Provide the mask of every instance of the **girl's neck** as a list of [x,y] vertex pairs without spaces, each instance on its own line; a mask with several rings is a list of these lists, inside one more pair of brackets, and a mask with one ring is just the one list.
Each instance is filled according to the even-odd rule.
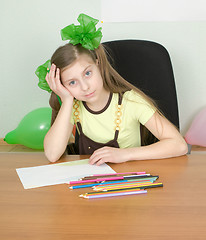
[[86,103],[87,107],[93,111],[97,112],[102,110],[103,109],[104,109],[108,102],[110,96],[110,92],[105,90],[105,91],[102,92],[101,96],[99,96],[98,100],[93,103],[87,102]]

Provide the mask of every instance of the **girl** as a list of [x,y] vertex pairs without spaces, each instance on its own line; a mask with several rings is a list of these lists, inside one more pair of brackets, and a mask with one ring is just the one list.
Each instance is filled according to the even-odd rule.
[[[57,161],[65,151],[75,123],[79,134],[79,154],[90,154],[89,163],[99,165],[105,162],[111,162],[118,163],[133,160],[138,160],[155,159],[179,156],[187,153],[187,146],[184,140],[176,128],[160,113],[151,100],[145,94],[122,78],[111,66],[107,59],[103,46],[101,44],[92,50],[87,48],[82,44],[74,45],[69,43],[56,50],[51,59],[51,68],[49,72],[46,76],[46,80],[52,92],[50,100],[50,104],[53,110],[52,121],[52,125],[45,137],[44,143],[45,154],[51,163]],[[140,123],[146,127],[159,141],[147,146],[141,146],[140,129]],[[61,100],[61,106],[58,104],[57,95]]]

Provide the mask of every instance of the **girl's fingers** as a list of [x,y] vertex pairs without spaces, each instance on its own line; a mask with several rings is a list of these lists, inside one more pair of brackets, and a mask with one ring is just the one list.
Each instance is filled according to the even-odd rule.
[[54,69],[53,64],[52,64],[50,69],[48,73],[48,77],[49,81],[53,76],[54,78]]
[[53,63],[49,72],[49,79],[53,80],[55,77],[55,71],[56,67]]
[[56,75],[54,81],[54,83],[57,89],[60,90],[61,90],[63,86],[62,85],[61,81],[60,80],[60,70],[58,67],[56,70]]
[[56,71],[56,76],[55,80],[57,80],[54,82],[58,83],[62,83],[60,81],[60,69],[58,67]]
[[49,73],[47,73],[46,78],[45,78],[48,84],[52,90],[55,90],[56,88],[56,83],[59,79],[60,81],[60,72],[59,68],[56,72],[55,69],[56,71],[56,66],[53,64],[52,63]]
[[102,148],[97,150],[92,154],[92,155],[89,160],[89,162],[91,165],[96,164],[100,161],[102,163],[100,163],[101,165],[104,161],[102,160],[108,157],[108,155],[107,151],[104,151],[107,149]]
[[103,164],[104,163],[106,163],[102,160],[104,159],[100,159],[100,160],[96,162],[96,166],[99,166]]
[[60,80],[60,71],[58,67],[56,70],[56,79],[59,80]]
[[48,84],[51,89],[53,88],[53,85],[50,79],[49,74],[50,73],[47,73],[45,78]]

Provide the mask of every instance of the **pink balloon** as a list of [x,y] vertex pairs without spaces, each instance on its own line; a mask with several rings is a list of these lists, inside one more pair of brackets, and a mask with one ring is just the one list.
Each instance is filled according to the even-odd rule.
[[201,110],[197,116],[196,116],[191,125],[185,136],[185,139],[188,144],[192,145],[196,145],[206,147],[206,109],[205,107],[202,111]]

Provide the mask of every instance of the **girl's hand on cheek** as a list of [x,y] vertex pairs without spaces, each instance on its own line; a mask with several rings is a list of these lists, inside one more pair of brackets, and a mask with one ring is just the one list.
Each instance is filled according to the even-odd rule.
[[91,156],[89,160],[89,164],[95,164],[98,166],[106,162],[118,163],[125,162],[129,160],[129,154],[128,149],[124,149],[109,147],[104,147],[95,151]]
[[56,70],[56,67],[53,63],[50,70],[50,71],[46,76],[46,80],[48,84],[52,91],[58,95],[61,99],[62,102],[66,101],[68,99],[72,99],[73,101],[73,96],[71,94],[62,84],[60,80],[60,71],[58,67]]

